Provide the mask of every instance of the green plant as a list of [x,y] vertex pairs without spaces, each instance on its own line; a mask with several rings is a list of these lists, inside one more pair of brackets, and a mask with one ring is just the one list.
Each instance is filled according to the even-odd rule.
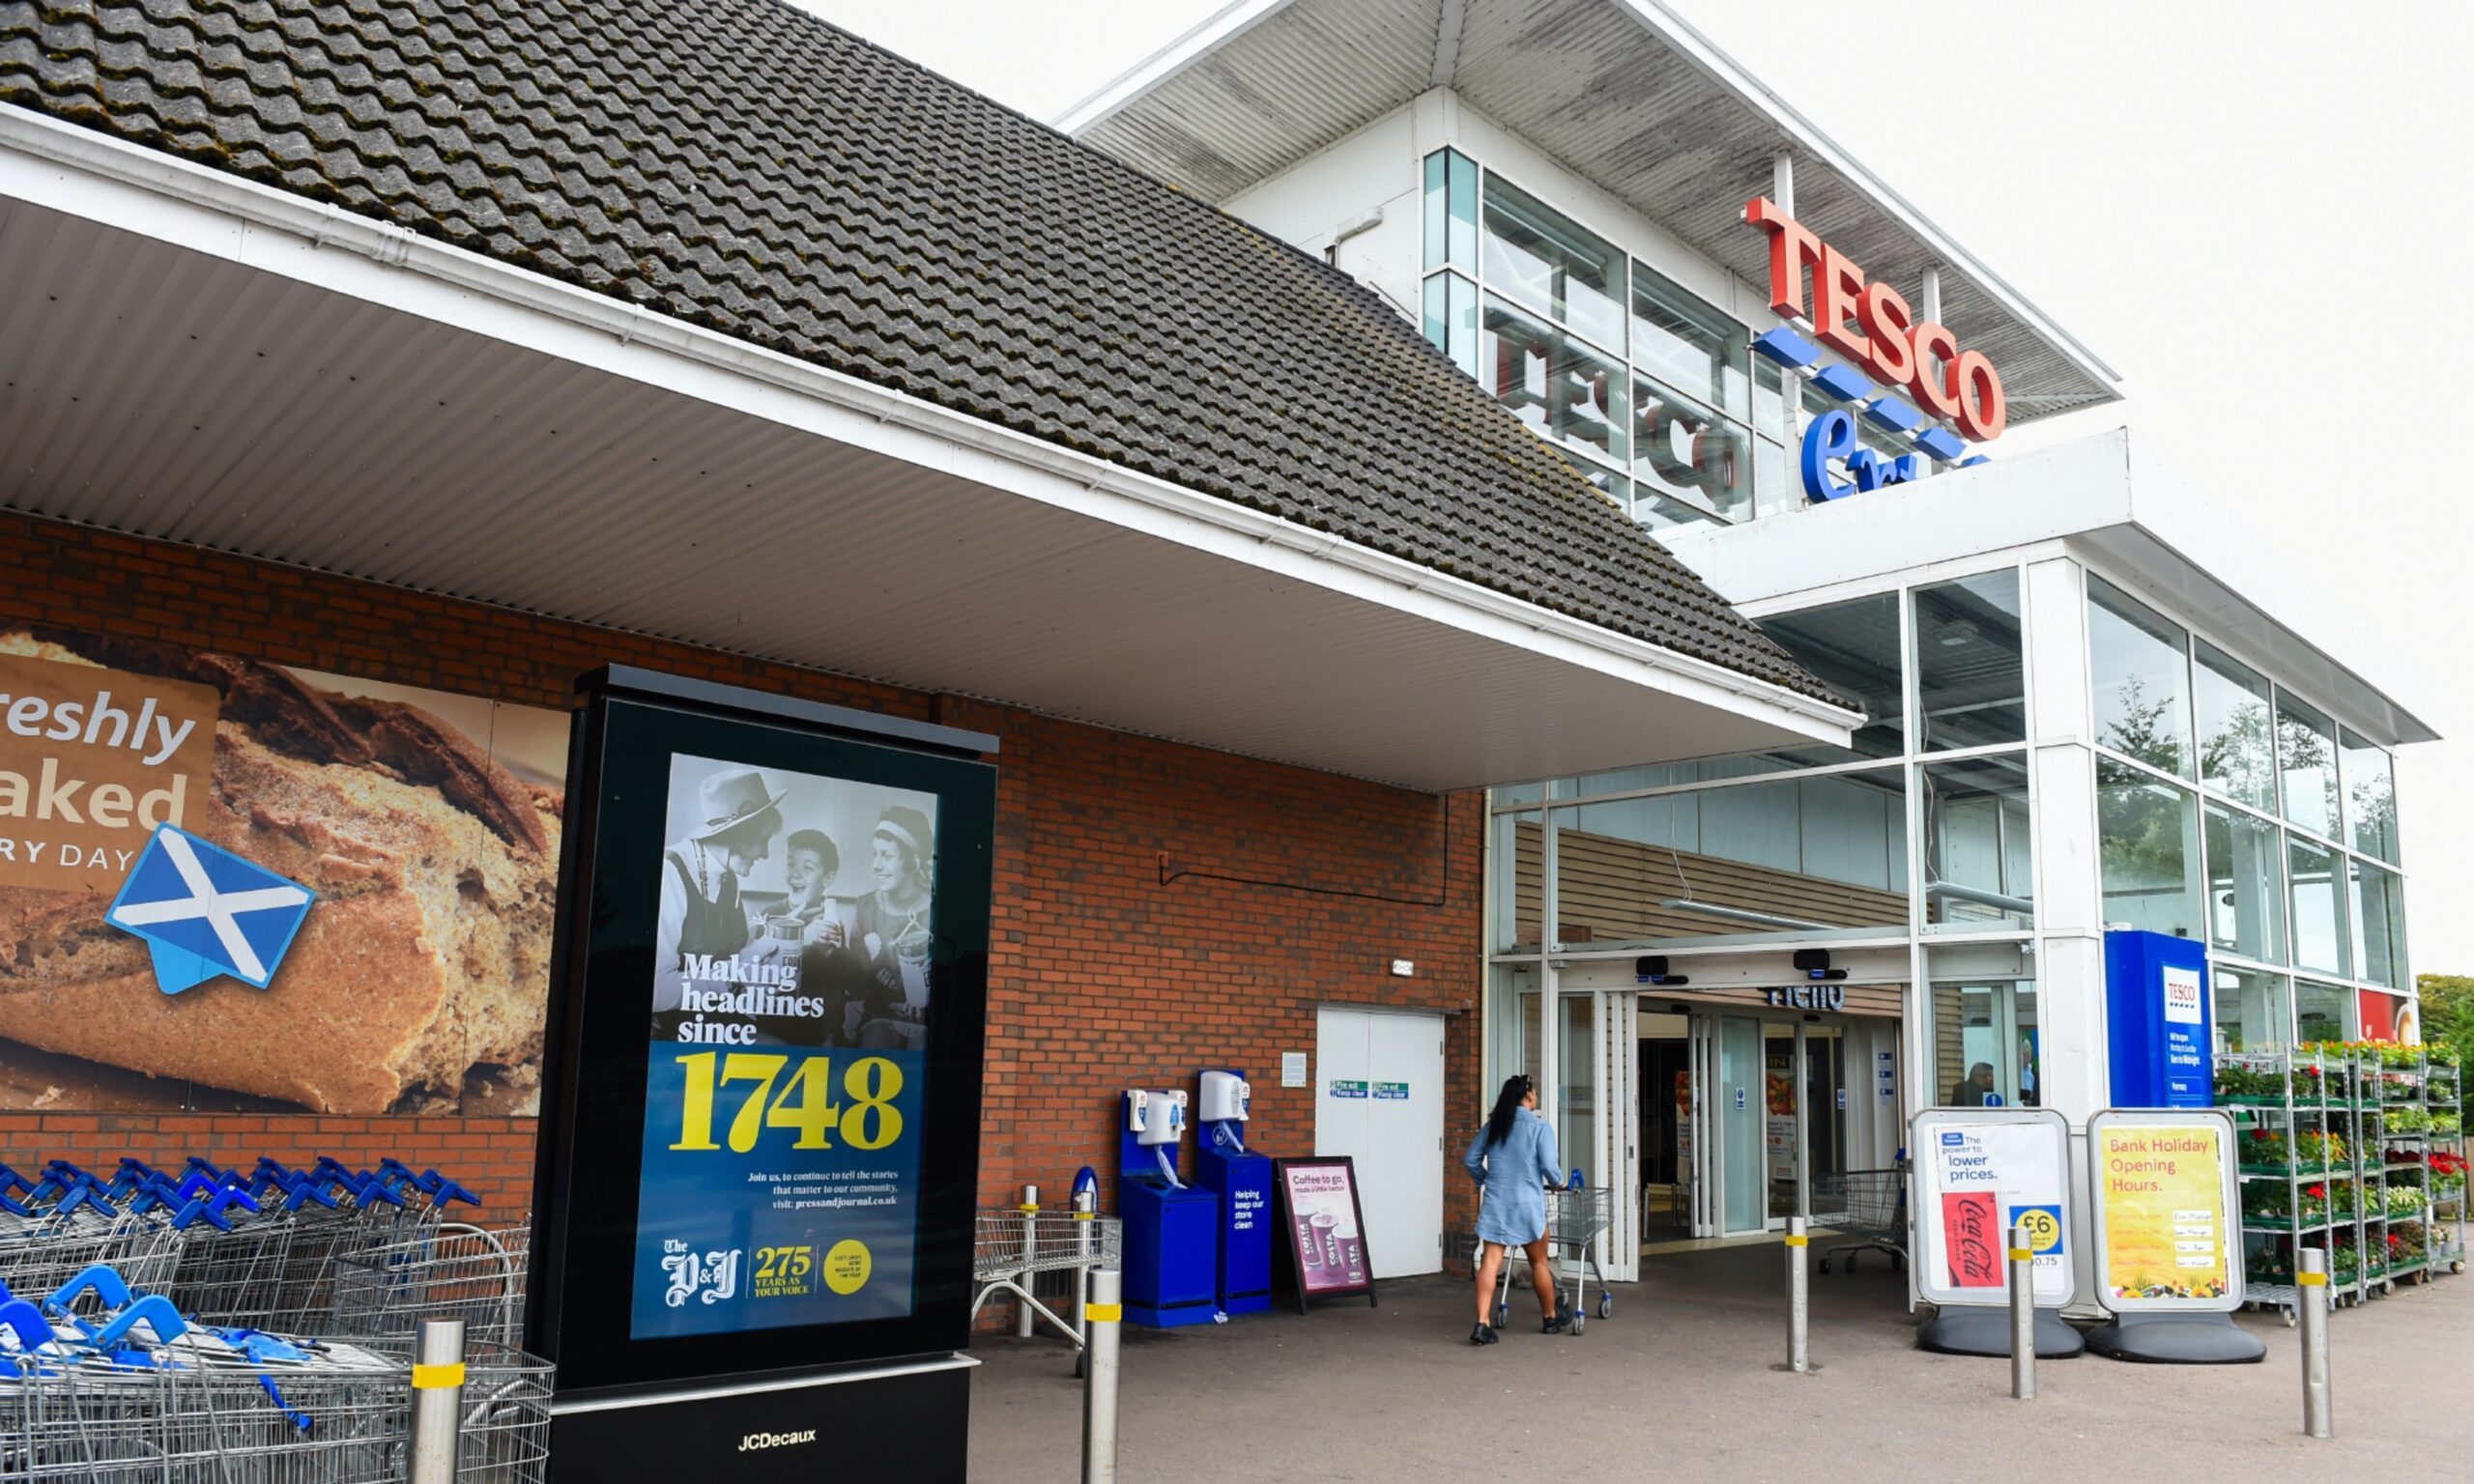
[[2385,1132],[2396,1135],[2414,1135],[2427,1134],[2432,1130],[2434,1123],[2433,1114],[2418,1105],[2402,1105],[2386,1108],[2382,1115],[2382,1127]]

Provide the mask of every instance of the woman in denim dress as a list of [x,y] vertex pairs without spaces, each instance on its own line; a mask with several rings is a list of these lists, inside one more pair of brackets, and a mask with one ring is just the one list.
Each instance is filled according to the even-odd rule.
[[1490,1322],[1495,1281],[1509,1247],[1522,1247],[1529,1259],[1532,1283],[1541,1307],[1544,1333],[1557,1333],[1570,1319],[1568,1311],[1562,1309],[1548,1253],[1544,1190],[1561,1186],[1560,1159],[1553,1128],[1536,1110],[1537,1092],[1529,1076],[1516,1074],[1505,1082],[1489,1117],[1465,1153],[1462,1164],[1482,1191],[1478,1232],[1482,1254],[1476,1279],[1477,1321],[1470,1343],[1482,1345],[1498,1342]]

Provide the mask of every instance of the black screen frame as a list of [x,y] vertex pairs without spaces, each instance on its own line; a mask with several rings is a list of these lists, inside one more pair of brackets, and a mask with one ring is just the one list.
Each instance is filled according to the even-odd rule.
[[[557,1362],[561,1397],[679,1387],[951,1353],[968,1342],[996,795],[993,737],[613,668],[589,678],[573,731],[535,1183],[535,1223],[526,1302],[526,1348]],[[913,1310],[904,1317],[641,1340],[630,1334],[659,875],[672,757],[680,754],[931,792],[938,801],[935,880],[937,936],[947,942],[927,1039]]]

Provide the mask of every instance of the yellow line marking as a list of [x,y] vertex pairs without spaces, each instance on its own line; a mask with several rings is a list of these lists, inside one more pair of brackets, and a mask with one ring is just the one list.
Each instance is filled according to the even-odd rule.
[[1804,1247],[1808,1245],[1809,1237],[1790,1235],[1784,1238],[1785,1244],[1791,1247]]
[[1122,1304],[1102,1304],[1094,1303],[1085,1305],[1084,1316],[1089,1323],[1120,1323],[1122,1319]]
[[2301,1272],[2296,1275],[2296,1281],[2299,1286],[2327,1286],[2329,1281],[2327,1273],[2321,1272]]
[[412,1368],[412,1386],[417,1389],[441,1389],[461,1387],[465,1382],[466,1367],[462,1361],[448,1364],[416,1365]]

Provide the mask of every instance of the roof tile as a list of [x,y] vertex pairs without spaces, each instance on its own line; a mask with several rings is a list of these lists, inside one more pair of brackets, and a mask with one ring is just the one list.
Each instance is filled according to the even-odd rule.
[[1669,556],[1377,297],[1303,253],[1020,115],[774,0],[0,0],[0,103],[47,113],[470,248],[1268,513],[1809,696],[1830,693]]

